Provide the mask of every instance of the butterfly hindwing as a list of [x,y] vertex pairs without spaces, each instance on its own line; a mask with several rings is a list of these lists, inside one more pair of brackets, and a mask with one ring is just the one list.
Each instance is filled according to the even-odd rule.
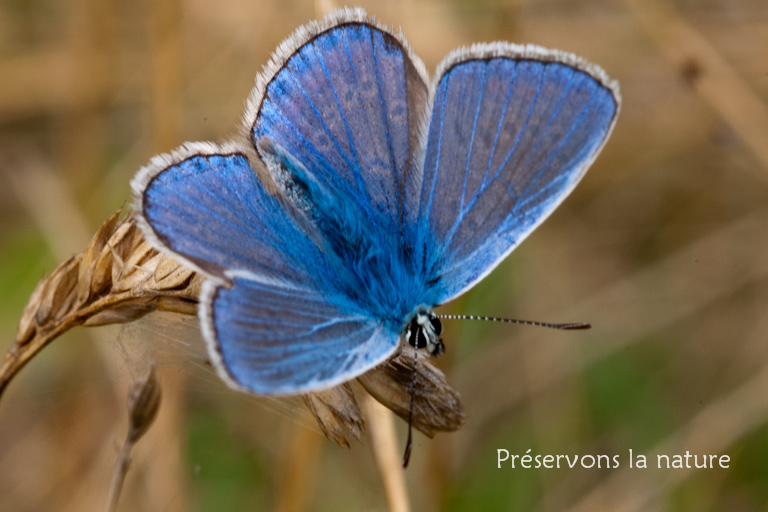
[[367,316],[353,313],[354,309],[347,304],[330,302],[325,294],[317,290],[268,281],[247,273],[232,273],[233,283],[231,287],[206,283],[202,296],[201,319],[207,340],[215,340],[210,348],[222,373],[238,388],[264,394],[299,393],[334,386],[361,374],[361,369],[372,367],[389,357],[397,345],[399,336]]
[[425,274],[436,290],[438,302],[444,302],[465,291],[489,272],[540,223],[545,219],[570,192],[583,175],[610,133],[618,110],[618,93],[602,72],[573,56],[531,47],[496,44],[476,46],[449,56],[441,67],[433,94],[433,106],[428,138],[418,225],[420,255]]

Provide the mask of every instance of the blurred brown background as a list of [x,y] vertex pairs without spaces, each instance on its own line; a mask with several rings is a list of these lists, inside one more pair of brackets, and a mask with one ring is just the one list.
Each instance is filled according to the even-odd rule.
[[[768,6],[764,0],[387,0],[361,3],[373,16],[401,29],[431,71],[450,49],[477,41],[501,39],[561,48],[600,64],[622,84],[623,109],[611,141],[575,193],[489,279],[443,311],[593,323],[592,331],[573,333],[509,326],[446,322],[447,356],[439,362],[465,400],[469,419],[460,431],[430,439],[417,435],[407,478],[413,510],[768,510]],[[81,251],[102,221],[130,198],[129,180],[151,156],[190,140],[226,140],[237,128],[253,79],[278,43],[298,26],[339,6],[330,0],[123,1],[119,0],[6,0],[0,9],[0,350],[10,347],[21,311],[37,280],[69,255]],[[366,443],[340,448],[321,437],[297,401],[257,399],[229,391],[205,365],[195,323],[157,317],[126,328],[77,329],[55,342],[19,374],[0,403],[0,511],[104,510],[114,460],[126,430],[125,398],[129,384],[156,360],[165,394],[158,421],[136,448],[120,511],[387,510],[387,501]],[[618,469],[496,469],[496,449],[518,454],[620,455]],[[655,469],[655,454],[729,454],[730,469]],[[628,450],[649,455],[649,470],[628,469]],[[405,424],[395,423],[403,445]]]

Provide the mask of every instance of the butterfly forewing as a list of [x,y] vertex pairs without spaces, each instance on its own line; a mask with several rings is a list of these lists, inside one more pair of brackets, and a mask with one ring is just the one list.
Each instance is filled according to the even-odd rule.
[[287,150],[323,183],[334,191],[338,201],[352,202],[356,216],[370,228],[398,233],[402,228],[404,215],[412,214],[407,225],[412,226],[412,217],[417,210],[419,184],[413,155],[417,145],[416,128],[424,116],[427,88],[420,71],[421,65],[395,36],[366,23],[343,23],[316,34],[287,57],[266,85],[260,97],[253,100],[258,105],[252,128],[253,143],[257,145],[264,136],[275,141]]
[[573,65],[554,60],[558,54],[544,54],[550,61],[535,60],[521,54],[519,47],[499,47],[493,56],[483,57],[494,46],[482,46],[460,54],[439,78],[435,90],[426,155],[418,226],[420,255],[425,275],[437,290],[438,302],[447,301],[469,288],[491,270],[541,222],[545,219],[568,194],[583,175],[612,128],[618,106],[614,92],[603,80]]
[[324,286],[319,277],[328,274],[324,259],[319,249],[286,214],[275,197],[266,192],[243,153],[225,151],[212,145],[199,144],[187,147],[173,155],[173,159],[156,159],[135,182],[141,186],[139,214],[149,229],[150,235],[178,257],[210,275],[223,278],[227,269],[245,270],[273,279],[284,279]]

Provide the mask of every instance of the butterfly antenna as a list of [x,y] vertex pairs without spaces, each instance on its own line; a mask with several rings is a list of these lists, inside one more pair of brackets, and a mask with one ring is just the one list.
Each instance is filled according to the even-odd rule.
[[414,355],[413,362],[412,379],[410,393],[411,394],[410,401],[408,421],[408,433],[406,445],[403,458],[403,468],[407,468],[410,458],[412,443],[412,425],[414,405],[416,380],[418,350],[414,350]]
[[441,319],[458,320],[479,320],[529,325],[564,330],[577,330],[590,329],[591,325],[588,323],[549,323],[534,321],[493,317],[466,315],[437,315],[437,317]]

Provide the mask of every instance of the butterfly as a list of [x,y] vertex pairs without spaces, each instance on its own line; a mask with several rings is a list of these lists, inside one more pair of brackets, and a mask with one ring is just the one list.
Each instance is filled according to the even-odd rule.
[[329,388],[358,376],[394,356],[404,342],[436,355],[442,351],[441,324],[433,309],[467,291],[490,272],[558,206],[581,179],[606,142],[616,121],[620,103],[618,86],[597,66],[565,52],[501,42],[475,45],[452,52],[441,62],[432,80],[402,34],[386,28],[359,9],[344,9],[298,29],[278,47],[249,96],[241,136],[223,144],[188,143],[170,153],[155,157],[134,177],[135,215],[149,243],[204,275],[198,314],[211,357],[223,379],[236,389],[259,394],[297,394]]

